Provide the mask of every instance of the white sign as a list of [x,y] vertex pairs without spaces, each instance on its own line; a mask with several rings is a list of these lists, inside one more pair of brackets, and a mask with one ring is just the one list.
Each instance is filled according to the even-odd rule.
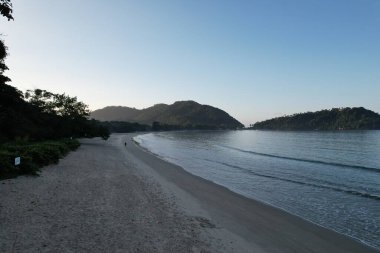
[[21,158],[20,157],[16,157],[15,160],[15,166],[20,165],[21,161]]

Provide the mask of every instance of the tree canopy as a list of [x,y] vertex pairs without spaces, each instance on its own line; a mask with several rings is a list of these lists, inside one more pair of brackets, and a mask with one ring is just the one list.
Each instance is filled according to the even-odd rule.
[[[32,90],[28,90],[25,94],[16,88],[6,83],[12,81],[7,77],[3,75],[4,71],[8,69],[4,62],[7,55],[7,48],[2,40],[0,40],[0,142],[11,141],[17,139],[39,140],[56,139],[66,137],[91,137],[100,136],[106,139],[109,135],[107,128],[102,126],[95,120],[88,120],[89,112],[88,106],[82,102],[78,101],[76,97],[71,97],[65,94],[58,94],[39,89]],[[12,4],[10,0],[0,0],[0,14],[9,20],[13,19],[12,12]]]
[[13,11],[12,4],[10,0],[0,0],[0,14],[5,17],[9,19],[8,20],[14,19],[12,15]]
[[3,75],[4,71],[8,69],[8,68],[5,63],[5,59],[7,55],[7,49],[3,41],[1,39],[0,41],[0,83],[5,83],[10,81],[11,80],[7,77]]
[[77,101],[77,97],[71,97],[65,94],[56,94],[43,90],[36,89],[32,91],[28,91],[25,95],[20,91],[14,87],[4,83],[0,83],[0,141],[10,141],[16,139],[40,140],[57,139],[67,137],[94,137],[99,136],[105,139],[109,137],[109,132],[106,127],[100,125],[97,121],[88,119],[89,110],[87,105],[82,102]]
[[28,102],[33,105],[39,108],[42,112],[55,114],[63,117],[76,118],[86,117],[89,116],[90,112],[87,105],[82,102],[77,101],[77,97],[71,97],[65,94],[56,94],[45,90],[37,89],[29,90],[25,93],[25,97]]
[[[7,77],[3,75],[3,72],[9,68],[6,66],[4,61],[7,55],[7,48],[2,40],[0,38],[0,84],[3,83],[10,81],[11,80]],[[5,17],[9,19],[8,20],[12,19],[13,20],[12,12],[13,12],[12,8],[12,4],[10,0],[0,0],[0,14]]]

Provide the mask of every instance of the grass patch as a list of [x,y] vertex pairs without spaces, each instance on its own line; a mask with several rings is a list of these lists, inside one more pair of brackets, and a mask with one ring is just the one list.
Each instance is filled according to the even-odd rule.
[[[35,142],[31,143],[25,142],[14,142],[0,145],[0,180],[14,177],[25,174],[32,175],[38,175],[39,169],[44,166],[51,164],[58,163],[59,159],[63,157],[69,152],[78,148],[81,144],[76,140],[65,139],[61,140],[53,141]],[[17,166],[14,165],[15,157],[21,157],[21,164]]]

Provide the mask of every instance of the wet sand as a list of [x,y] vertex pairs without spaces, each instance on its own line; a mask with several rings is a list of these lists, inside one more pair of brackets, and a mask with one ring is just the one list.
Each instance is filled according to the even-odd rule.
[[141,148],[132,141],[133,134],[115,134],[106,142],[98,139],[82,140],[83,146],[60,161],[58,165],[48,166],[43,169],[40,177],[21,177],[0,182],[0,252],[360,252],[379,252],[355,240],[318,226],[283,211],[236,194],[223,187],[188,173],[181,168],[160,159]]

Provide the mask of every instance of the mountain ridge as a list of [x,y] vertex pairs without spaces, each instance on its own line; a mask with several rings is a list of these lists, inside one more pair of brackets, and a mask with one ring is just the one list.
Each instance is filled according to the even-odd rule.
[[314,112],[297,113],[293,115],[278,117],[256,123],[250,126],[251,129],[266,130],[380,130],[380,115],[377,113],[362,107],[346,107],[344,108],[333,108],[330,110],[322,110]]
[[191,127],[193,128],[198,126],[225,129],[231,129],[242,128],[243,124],[231,116],[226,112],[218,108],[208,105],[203,105],[191,100],[185,101],[177,101],[170,105],[161,103],[143,109],[139,109],[123,106],[109,106],[96,110],[91,113],[91,118],[102,121],[112,121],[135,122],[142,124],[151,124],[154,122],[158,122],[161,124],[175,125],[183,127]]

